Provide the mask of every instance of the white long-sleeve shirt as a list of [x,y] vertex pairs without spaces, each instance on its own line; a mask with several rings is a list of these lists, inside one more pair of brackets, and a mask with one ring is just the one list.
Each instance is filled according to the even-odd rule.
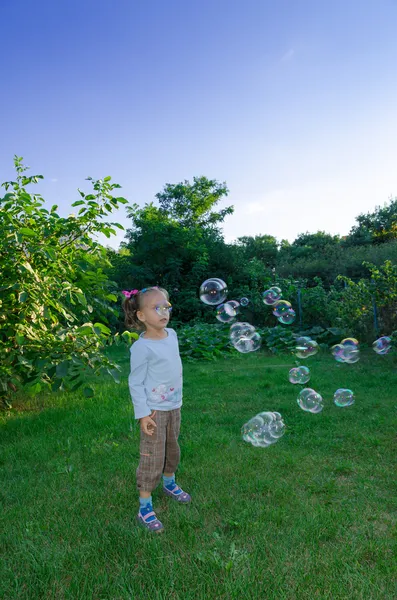
[[176,333],[173,329],[165,328],[168,337],[159,340],[145,339],[142,334],[136,342],[130,348],[130,359],[131,369],[128,381],[136,420],[149,415],[154,410],[172,410],[178,408],[182,405],[182,363],[180,358],[178,341]]

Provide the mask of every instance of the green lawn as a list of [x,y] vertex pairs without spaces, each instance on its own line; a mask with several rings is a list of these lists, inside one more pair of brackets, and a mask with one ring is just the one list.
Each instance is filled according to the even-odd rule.
[[[154,506],[167,531],[158,537],[136,526],[137,498],[134,475],[138,459],[138,433],[129,399],[126,376],[119,387],[108,380],[96,385],[96,397],[91,399],[66,394],[32,400],[24,407],[0,418],[1,513],[0,518],[0,599],[10,600],[75,599],[81,600],[258,599],[397,599],[396,477],[397,373],[392,357],[380,357],[368,350],[357,365],[338,365],[330,356],[314,357],[304,363],[312,369],[311,386],[323,393],[325,410],[317,415],[303,412],[296,403],[297,389],[286,378],[295,361],[289,357],[274,358],[261,354],[233,357],[214,363],[185,364],[185,392],[181,438],[182,458],[178,481],[194,497],[191,506],[181,506],[155,491]],[[251,447],[242,441],[239,430],[244,422],[262,410],[278,410],[283,415],[288,431],[278,443],[265,449]],[[351,387],[356,395],[356,404],[343,410],[332,403],[332,396],[337,387]],[[117,349],[124,371],[128,373],[128,351]]]

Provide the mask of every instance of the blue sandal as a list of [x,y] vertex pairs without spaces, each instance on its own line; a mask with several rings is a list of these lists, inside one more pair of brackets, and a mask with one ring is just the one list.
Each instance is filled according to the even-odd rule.
[[148,504],[145,508],[141,508],[138,513],[137,520],[141,525],[147,529],[152,532],[163,532],[164,528],[161,522],[157,518],[154,512],[151,504]]
[[163,486],[163,491],[166,495],[171,497],[177,501],[181,503],[189,503],[191,500],[191,496],[187,493],[182,490],[174,481],[173,483],[168,486],[167,487]]

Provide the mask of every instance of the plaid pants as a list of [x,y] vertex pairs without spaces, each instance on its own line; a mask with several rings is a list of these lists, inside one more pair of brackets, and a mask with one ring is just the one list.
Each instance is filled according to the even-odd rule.
[[150,492],[156,488],[161,478],[162,472],[171,473],[175,473],[180,460],[180,448],[178,442],[178,438],[180,429],[181,413],[180,408],[168,411],[163,411],[157,410],[153,418],[157,426],[151,436],[147,435],[141,429],[140,434],[140,461],[136,472],[137,480],[137,489]]

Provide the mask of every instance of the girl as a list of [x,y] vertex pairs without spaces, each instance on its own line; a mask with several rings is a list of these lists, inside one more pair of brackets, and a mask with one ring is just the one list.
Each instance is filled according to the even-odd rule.
[[153,510],[151,493],[157,486],[162,476],[164,493],[179,502],[186,503],[191,501],[190,495],[182,490],[175,482],[175,474],[180,458],[178,439],[180,427],[180,408],[182,404],[182,365],[180,357],[177,336],[174,330],[167,327],[172,309],[167,291],[156,286],[139,290],[123,291],[125,298],[123,305],[126,327],[143,330],[138,340],[131,346],[131,369],[129,377],[129,387],[134,408],[135,418],[140,421],[140,460],[137,472],[137,485],[140,497],[140,508],[137,516],[138,522],[150,531],[159,532],[163,530],[163,525],[157,518]]

